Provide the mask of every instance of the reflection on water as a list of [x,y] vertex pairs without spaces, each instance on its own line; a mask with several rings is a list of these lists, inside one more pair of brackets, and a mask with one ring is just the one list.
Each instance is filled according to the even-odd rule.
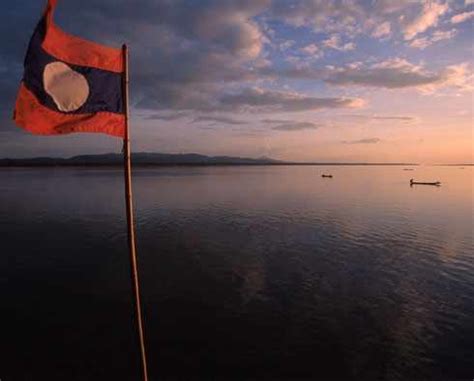
[[[153,379],[342,379],[346,380],[469,379],[473,378],[474,328],[473,174],[472,168],[440,167],[417,167],[414,172],[395,167],[218,167],[137,169],[134,176],[137,229],[151,373]],[[102,169],[18,169],[0,171],[0,232],[4,249],[0,261],[2,362],[0,378],[7,380],[72,380],[137,380],[138,355],[131,315],[121,170]],[[423,181],[442,180],[442,187],[409,187],[409,178]],[[322,179],[322,172],[334,174],[333,179]]]

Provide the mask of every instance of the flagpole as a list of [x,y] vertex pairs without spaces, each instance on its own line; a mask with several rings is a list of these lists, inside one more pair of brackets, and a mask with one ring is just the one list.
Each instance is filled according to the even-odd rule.
[[122,85],[123,91],[123,103],[125,115],[125,129],[123,150],[124,158],[125,197],[127,221],[128,243],[130,255],[131,277],[133,292],[133,298],[138,337],[139,337],[143,381],[148,381],[148,375],[146,355],[142,314],[137,260],[135,238],[131,175],[130,131],[129,130],[129,82],[128,59],[128,48],[125,43],[122,47],[124,70]]

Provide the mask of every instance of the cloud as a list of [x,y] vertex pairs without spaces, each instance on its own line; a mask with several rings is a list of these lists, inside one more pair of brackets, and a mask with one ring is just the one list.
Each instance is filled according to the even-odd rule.
[[228,117],[220,116],[198,116],[200,117],[196,117],[193,121],[194,123],[199,122],[214,122],[233,125],[241,125],[248,124],[247,122]]
[[458,32],[454,29],[447,31],[436,31],[429,37],[424,37],[413,39],[409,44],[410,47],[421,49],[424,49],[429,46],[436,42],[453,38]]
[[320,127],[320,125],[310,122],[301,122],[289,120],[279,119],[263,119],[259,121],[265,124],[269,124],[273,125],[271,130],[286,131],[293,131],[311,129],[316,129]]
[[145,117],[143,118],[146,120],[157,120],[172,121],[185,117],[189,116],[188,115],[187,113],[178,112],[178,113],[158,114],[152,114]]
[[262,123],[269,124],[281,123],[279,124],[290,123],[293,121],[289,120],[273,119],[263,119],[259,121]]
[[405,40],[410,40],[420,33],[421,33],[432,27],[437,25],[439,18],[449,10],[449,7],[447,3],[439,3],[435,1],[427,1],[422,5],[421,13],[410,22],[406,25],[403,31]]
[[354,114],[351,114],[347,115],[342,115],[345,117],[357,119],[368,120],[380,120],[399,121],[410,121],[415,120],[415,117],[409,116],[386,116],[372,115]]
[[378,0],[374,5],[374,9],[376,13],[382,15],[386,16],[395,13],[406,12],[408,8],[413,7],[411,6],[420,4],[420,0],[396,0],[398,1],[390,0]]
[[364,66],[335,68],[328,73],[327,82],[336,85],[357,85],[373,87],[392,88],[399,88],[419,86],[433,83],[439,80],[439,76],[435,73],[431,73],[424,70],[419,66],[414,65],[403,59],[396,58],[388,60],[369,66]]
[[376,144],[382,141],[378,138],[366,138],[364,139],[354,140],[346,141],[342,141],[342,143],[347,144]]
[[314,129],[312,130],[319,128],[320,126],[314,123],[310,122],[289,122],[287,123],[283,123],[272,127],[272,130],[283,131],[298,131],[303,130]]
[[131,48],[131,85],[132,103],[135,108],[155,110],[199,110],[212,109],[218,101],[218,96],[234,83],[255,80],[257,71],[266,63],[263,51],[268,39],[265,31],[255,18],[268,8],[271,0],[237,1],[231,0],[224,2],[205,0],[196,3],[163,1],[137,0],[132,3],[121,2],[119,7],[115,0],[89,0],[86,8],[76,2],[58,2],[58,23],[67,27],[67,31],[96,41],[118,46],[125,40]]
[[322,109],[349,108],[356,108],[361,107],[365,104],[361,98],[326,97],[316,97],[299,94],[294,92],[276,91],[258,88],[248,88],[238,93],[224,95],[220,100],[220,104],[221,108],[230,110],[272,112],[274,111],[287,112],[310,111]]
[[372,37],[376,38],[380,38],[390,36],[391,32],[391,26],[390,22],[386,21],[377,26],[373,31],[372,33]]
[[279,19],[290,25],[298,27],[307,26],[312,28],[317,31],[333,31],[352,30],[357,28],[358,19],[364,11],[362,6],[352,1],[337,2],[332,0],[315,0],[302,0],[291,2],[284,0],[273,0],[270,10],[271,17]]
[[373,116],[372,119],[377,120],[394,120],[409,121],[413,120],[416,118],[409,116]]
[[440,78],[438,82],[433,83],[419,89],[426,93],[433,93],[439,89],[448,88],[452,88],[459,91],[466,92],[472,92],[474,89],[473,81],[474,83],[474,77],[469,63],[465,62],[460,64],[447,66],[440,74]]
[[474,11],[469,11],[471,12],[465,12],[458,14],[450,18],[451,23],[456,24],[461,23],[474,17]]
[[425,37],[421,38],[420,38],[412,40],[409,45],[410,47],[420,49],[424,49],[432,44],[432,41]]
[[439,89],[450,88],[465,91],[471,90],[473,78],[470,64],[466,62],[455,65],[450,65],[436,71],[430,70],[423,64],[416,64],[402,58],[393,58],[373,63],[354,62],[339,67],[331,65],[324,67],[297,67],[281,70],[271,69],[264,72],[270,78],[285,78],[309,81],[322,81],[330,85],[345,87],[349,86],[396,89],[414,88],[427,94]]
[[300,49],[303,52],[309,55],[314,55],[319,52],[319,48],[314,44],[310,44]]
[[368,2],[350,0],[346,1],[336,0],[298,0],[294,1],[282,0],[273,0],[270,10],[270,17],[282,21],[291,26],[312,28],[315,32],[332,33],[338,33],[352,38],[357,35],[363,33],[369,34],[374,32],[378,25],[383,24],[379,31],[380,37],[388,35],[392,24],[397,23],[400,15],[409,13],[419,4],[419,0],[380,0]]
[[[313,29],[316,33],[338,34],[352,39],[362,34],[371,35],[375,38],[387,37],[398,31],[405,32],[414,36],[437,22],[440,13],[445,13],[447,5],[436,2],[431,6],[432,0],[382,0],[364,1],[348,0],[344,1],[338,0],[297,0],[293,1],[283,0],[273,0],[268,13],[270,18],[278,20],[294,27],[305,27]],[[345,49],[349,50],[350,45]]]
[[[61,26],[67,26],[66,31],[95,41],[118,46],[125,40],[131,47],[131,82],[132,106],[137,109],[154,111],[199,112],[231,111],[262,110],[302,111],[329,108],[360,107],[363,103],[362,99],[341,97],[315,97],[297,93],[245,90],[250,82],[269,79],[269,64],[261,65],[267,59],[263,48],[269,43],[263,24],[255,19],[271,9],[271,0],[224,1],[203,0],[198,3],[172,2],[165,0],[137,0],[132,4],[124,2],[118,7],[115,0],[89,0],[87,8],[76,2],[59,2],[57,23]],[[180,118],[185,114],[154,113],[144,119],[170,121]],[[308,44],[306,52],[316,52],[317,44]],[[12,103],[15,91],[9,93],[8,105]],[[11,87],[17,89],[16,79]],[[16,58],[21,62],[22,54]]]
[[353,42],[343,44],[339,35],[332,35],[331,37],[327,39],[322,41],[322,43],[325,47],[330,48],[335,50],[344,51],[354,50],[356,46]]
[[[294,92],[249,88],[253,84],[263,87],[271,80],[281,78],[307,79],[342,86],[364,86],[388,88],[400,88],[447,84],[462,86],[462,77],[468,76],[468,67],[430,71],[423,66],[410,64],[380,67],[375,64],[359,64],[328,68],[303,67],[311,57],[320,57],[324,48],[345,51],[355,50],[354,38],[363,31],[379,39],[394,33],[398,30],[401,14],[411,21],[411,30],[421,30],[421,15],[416,29],[414,12],[430,13],[428,5],[420,7],[418,0],[379,0],[368,5],[361,2],[349,0],[296,0],[292,2],[284,0],[202,0],[195,2],[160,0],[137,0],[130,2],[111,0],[88,0],[86,8],[81,2],[58,2],[57,22],[69,32],[95,41],[118,46],[124,41],[131,46],[131,91],[133,108],[153,111],[144,119],[170,121],[185,117],[196,117],[195,113],[214,112],[218,111],[229,112],[279,111],[288,112],[362,107],[363,99],[340,96],[322,97]],[[6,65],[13,78],[1,75],[0,82],[4,91],[0,107],[11,109],[21,73],[21,62],[28,39],[41,8],[37,3],[17,4],[5,11],[0,26],[0,31],[19,30],[14,40],[6,39],[0,46],[0,71]],[[295,55],[299,57],[298,68],[274,69],[268,47],[297,50],[295,41],[307,41]],[[324,41],[300,39],[303,35],[285,34],[287,26],[279,30],[274,23],[281,25],[303,26],[324,32]],[[438,2],[433,4],[435,17],[423,16],[434,25],[447,6]],[[404,27],[409,28],[409,21],[404,21]]]
[[279,48],[281,51],[285,51],[293,46],[296,42],[293,40],[287,40],[279,44]]
[[467,63],[449,66],[437,72],[430,71],[421,65],[415,65],[404,59],[394,58],[367,66],[364,65],[348,66],[332,69],[325,73],[325,81],[331,84],[338,85],[353,85],[369,87],[376,87],[392,89],[413,87],[427,92],[431,92],[439,88],[454,87],[463,90],[467,90],[471,89],[472,74],[471,74]]

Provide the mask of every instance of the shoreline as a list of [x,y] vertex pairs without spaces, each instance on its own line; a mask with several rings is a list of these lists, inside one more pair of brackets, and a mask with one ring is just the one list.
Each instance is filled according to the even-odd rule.
[[[420,166],[420,164],[412,163],[304,163],[281,162],[277,163],[132,163],[134,167],[142,167],[146,168],[155,167],[225,167],[248,166],[411,166],[409,167]],[[124,164],[120,163],[108,164],[110,163],[53,163],[49,164],[45,163],[10,163],[6,164],[0,164],[0,168],[68,168],[72,167],[93,168],[122,168]],[[462,164],[465,166],[473,166],[472,165]],[[429,165],[432,166],[441,166],[439,165]],[[453,167],[457,165],[449,165]]]

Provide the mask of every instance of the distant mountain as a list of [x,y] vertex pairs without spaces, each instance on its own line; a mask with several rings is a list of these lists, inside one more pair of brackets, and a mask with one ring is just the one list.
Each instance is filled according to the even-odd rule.
[[[182,154],[144,153],[132,153],[132,164],[140,166],[167,165],[251,165],[274,164],[283,163],[283,162],[269,158],[264,157],[260,158],[248,158],[225,156],[208,156],[194,153]],[[123,154],[110,153],[109,154],[89,155],[76,156],[69,158],[54,158],[46,157],[15,159],[0,159],[0,167],[37,166],[118,166],[123,164]]]
[[[163,166],[192,165],[200,166],[221,165],[320,165],[324,166],[333,165],[357,166],[364,165],[387,165],[398,166],[419,165],[414,163],[378,163],[344,162],[291,162],[276,160],[268,157],[252,158],[225,156],[208,156],[194,153],[178,154],[152,153],[140,152],[132,154],[132,161],[134,166]],[[123,166],[123,155],[116,153],[107,153],[109,154],[87,155],[83,155],[66,158],[58,158],[44,157],[13,159],[5,158],[0,160],[0,167],[40,167],[63,166]]]

